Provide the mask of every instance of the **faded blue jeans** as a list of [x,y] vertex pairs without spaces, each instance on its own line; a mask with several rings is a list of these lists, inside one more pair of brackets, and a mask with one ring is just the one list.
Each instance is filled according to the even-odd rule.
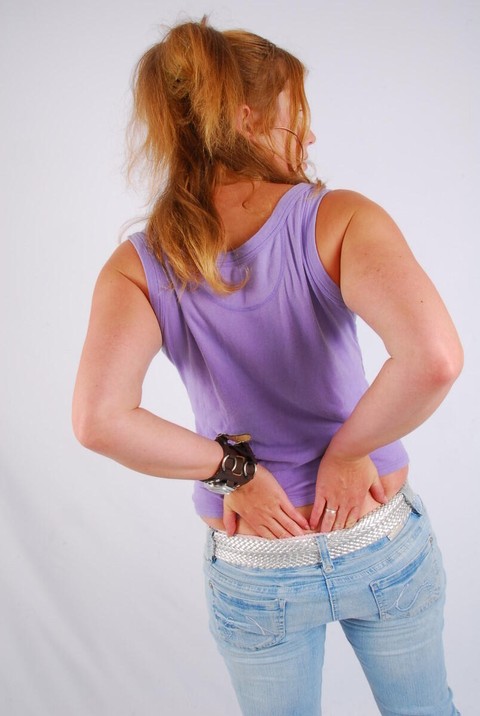
[[[319,562],[313,566],[276,569],[247,568],[232,565],[212,556],[211,531],[207,540],[205,570],[211,630],[228,669],[244,716],[320,716],[325,634],[327,622],[339,621],[366,675],[380,712],[384,716],[457,716],[446,680],[442,639],[445,580],[441,557],[420,497],[409,493],[408,498],[414,508],[402,530],[391,541],[386,537],[364,548],[334,559],[330,559],[324,535],[317,535]],[[340,676],[339,687],[349,687]]]

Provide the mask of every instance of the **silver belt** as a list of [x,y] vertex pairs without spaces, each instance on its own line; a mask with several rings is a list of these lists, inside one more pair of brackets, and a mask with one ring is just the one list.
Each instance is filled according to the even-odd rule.
[[[267,539],[260,537],[244,535],[227,536],[225,532],[211,530],[213,556],[226,562],[247,567],[270,569],[313,565],[321,562],[318,544],[319,533],[282,539]],[[321,534],[325,538],[330,557],[334,558],[348,554],[369,545],[384,537],[392,539],[400,532],[412,510],[411,505],[401,490],[387,503],[362,517],[353,527]]]

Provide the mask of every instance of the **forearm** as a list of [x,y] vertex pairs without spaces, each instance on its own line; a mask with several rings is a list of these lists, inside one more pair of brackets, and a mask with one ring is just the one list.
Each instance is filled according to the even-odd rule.
[[82,435],[77,436],[85,447],[104,455],[136,471],[154,476],[182,479],[206,479],[214,474],[223,456],[223,450],[217,442],[199,435],[194,432],[163,419],[142,408],[138,407],[132,410],[98,417],[92,417]]
[[362,397],[350,416],[336,433],[329,446],[329,452],[348,459],[362,457],[387,444],[406,435],[425,421],[436,409],[445,397],[458,374],[460,369],[446,361],[429,366],[428,359],[419,361],[416,366],[408,362],[390,358],[384,365],[372,384]]

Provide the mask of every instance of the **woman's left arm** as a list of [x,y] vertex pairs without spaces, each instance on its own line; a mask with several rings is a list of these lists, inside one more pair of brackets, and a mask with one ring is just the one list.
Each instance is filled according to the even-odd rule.
[[463,362],[462,348],[454,325],[435,287],[415,259],[399,229],[387,213],[376,204],[353,192],[333,192],[327,209],[331,216],[341,216],[345,228],[339,243],[339,285],[346,305],[372,327],[384,342],[389,357],[349,417],[334,436],[320,464],[315,502],[310,521],[312,529],[318,527],[325,505],[337,509],[337,516],[327,512],[322,519],[322,531],[340,528],[355,521],[359,507],[369,490],[377,500],[384,501],[383,490],[376,470],[369,456],[372,451],[406,435],[426,420],[441,403],[461,370]]

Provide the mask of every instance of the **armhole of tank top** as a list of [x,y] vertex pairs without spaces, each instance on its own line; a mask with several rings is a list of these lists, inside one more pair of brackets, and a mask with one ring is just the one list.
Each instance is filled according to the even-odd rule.
[[322,200],[329,191],[329,189],[323,188],[317,195],[313,193],[308,196],[306,200],[306,209],[304,219],[304,248],[306,261],[310,275],[316,287],[326,297],[337,305],[345,309],[347,308],[345,304],[339,287],[328,274],[319,256],[316,244],[316,223],[318,211]]
[[165,341],[165,308],[161,299],[160,293],[167,289],[167,279],[160,264],[147,245],[145,239],[145,235],[142,231],[128,237],[128,240],[132,243],[136,250],[142,264],[145,274],[149,295],[149,300],[156,316],[164,339]]

